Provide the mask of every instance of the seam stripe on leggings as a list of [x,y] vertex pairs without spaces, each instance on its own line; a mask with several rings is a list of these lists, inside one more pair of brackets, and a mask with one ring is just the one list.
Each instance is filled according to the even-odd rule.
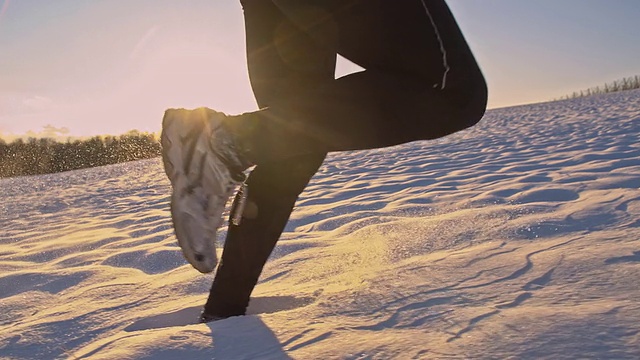
[[444,71],[442,80],[441,89],[444,89],[446,85],[446,81],[447,75],[450,69],[448,64],[447,55],[440,33],[430,12],[425,2],[425,0],[421,0],[423,6],[434,30],[438,41],[440,46],[440,50],[442,54],[443,64],[445,70]]

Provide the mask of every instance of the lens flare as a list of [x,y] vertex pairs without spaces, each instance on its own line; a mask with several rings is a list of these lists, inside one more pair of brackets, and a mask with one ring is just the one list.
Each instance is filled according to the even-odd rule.
[[6,12],[7,9],[9,4],[10,0],[4,0],[0,9],[0,19],[2,19],[2,18]]

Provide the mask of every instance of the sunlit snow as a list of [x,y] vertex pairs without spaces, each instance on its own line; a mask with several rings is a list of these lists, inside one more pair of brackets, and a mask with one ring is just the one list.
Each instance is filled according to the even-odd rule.
[[50,175],[0,180],[0,358],[13,359],[176,359],[431,359],[454,358],[571,359],[575,358],[636,359],[640,357],[640,90],[489,111],[482,122],[474,128],[437,141],[412,143],[388,149],[331,154],[298,202],[290,221],[256,288],[248,315],[200,325],[196,320],[213,277],[200,274],[185,262],[173,236],[168,206],[169,184],[157,159]]

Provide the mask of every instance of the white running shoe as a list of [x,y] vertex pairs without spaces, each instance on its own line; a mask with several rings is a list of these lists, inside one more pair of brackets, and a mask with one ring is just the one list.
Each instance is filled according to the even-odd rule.
[[194,110],[176,109],[167,110],[164,115],[161,139],[164,168],[173,188],[171,199],[171,213],[176,236],[185,258],[194,268],[203,273],[213,272],[217,264],[216,244],[216,231],[222,224],[222,215],[227,201],[237,186],[245,180],[244,170],[251,165],[241,157],[234,145],[234,140],[229,132],[222,127],[222,122],[226,115],[207,108],[199,108]]

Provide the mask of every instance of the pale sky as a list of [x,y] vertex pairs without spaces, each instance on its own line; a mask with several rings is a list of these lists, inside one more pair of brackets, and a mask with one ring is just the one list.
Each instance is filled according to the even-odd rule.
[[[206,106],[232,114],[254,110],[256,106],[250,89],[245,62],[242,11],[238,0],[0,0],[0,134],[23,134],[29,131],[52,133],[58,128],[67,128],[70,135],[122,134],[130,129],[158,132],[164,108]],[[489,108],[545,101],[576,91],[640,73],[640,0],[448,0],[482,68],[489,84]],[[355,70],[355,66],[343,62],[337,71],[339,75]]]

